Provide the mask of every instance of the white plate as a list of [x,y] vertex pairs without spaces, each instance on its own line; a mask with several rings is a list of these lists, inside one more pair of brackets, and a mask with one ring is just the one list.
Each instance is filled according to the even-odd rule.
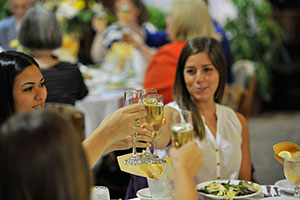
[[287,193],[292,194],[294,193],[294,191],[292,183],[290,182],[286,179],[281,179],[283,180],[280,180],[275,183],[275,186]]
[[[211,181],[208,181],[197,184],[196,189],[198,190],[199,188],[199,190],[205,186],[206,186],[211,183],[213,182],[220,183],[227,183],[229,180],[215,180]],[[260,193],[262,189],[261,186],[255,183],[257,185],[260,187],[260,190],[255,193],[247,195],[241,196],[233,197],[233,199],[243,199],[251,197],[256,195]],[[202,192],[198,192],[199,195],[200,193],[200,195],[214,199],[223,199],[223,197],[222,196],[218,196],[207,194]],[[235,185],[239,184],[240,180],[231,180],[230,181],[231,184],[237,184]]]
[[139,190],[138,190],[136,194],[138,198],[139,197],[142,200],[172,200],[172,198],[152,198],[150,192],[149,188],[144,188]]
[[280,196],[282,197],[278,196],[280,197],[268,197],[263,199],[263,200],[267,199],[265,200],[299,200],[299,199],[294,197]]

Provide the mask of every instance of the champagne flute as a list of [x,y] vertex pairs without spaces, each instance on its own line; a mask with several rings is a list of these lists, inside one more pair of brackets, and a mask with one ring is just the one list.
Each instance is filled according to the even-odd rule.
[[284,173],[286,178],[293,184],[294,192],[294,196],[300,198],[300,157],[298,156],[296,156],[292,159],[285,158],[284,161]]
[[[177,149],[184,145],[185,144],[193,140],[193,135],[194,137],[192,118],[191,111],[187,110],[181,110],[180,113],[180,122],[172,124],[171,126],[171,130],[172,134],[171,135],[171,139],[173,147],[177,148]],[[174,113],[172,117],[174,118],[172,120],[176,122],[179,119],[175,120],[175,118],[178,118],[178,113]]]
[[[138,165],[143,164],[145,163],[142,157],[138,156],[137,153],[136,149],[137,133],[135,132],[133,133],[132,134],[132,141],[133,145],[132,150],[132,154],[130,158],[124,161],[124,164],[129,165]],[[136,90],[126,90],[124,93],[124,105],[127,106],[133,104],[139,103],[140,99],[140,92]],[[136,126],[139,127],[139,125],[140,125],[138,121],[136,121]]]
[[[142,102],[145,106],[147,114],[146,121],[149,124],[153,127],[153,126],[157,113],[154,109],[153,111],[153,106],[157,105],[157,89],[147,88],[146,89],[142,89],[140,90],[141,100],[141,104]],[[145,161],[149,163],[152,158],[153,155],[152,154],[149,147],[147,147],[144,153],[141,155]]]
[[157,155],[157,151],[156,147],[157,143],[156,138],[159,133],[162,126],[164,122],[164,102],[163,95],[159,94],[157,94],[157,104],[153,106],[153,112],[156,112],[156,116],[154,122],[152,126],[154,130],[153,135],[152,133],[153,143],[153,152],[152,159],[149,161],[153,164],[161,164],[166,163],[166,161],[162,159],[160,159]]

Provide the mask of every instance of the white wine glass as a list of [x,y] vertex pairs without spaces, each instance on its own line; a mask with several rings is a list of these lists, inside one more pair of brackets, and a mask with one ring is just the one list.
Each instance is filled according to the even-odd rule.
[[193,140],[194,134],[193,128],[192,117],[191,111],[187,110],[182,110],[179,112],[180,116],[179,117],[178,112],[174,112],[172,116],[173,120],[171,121],[176,122],[171,125],[171,139],[173,147],[177,148],[177,149],[184,145],[185,144]]
[[284,173],[286,178],[293,184],[294,192],[294,196],[298,198],[300,198],[300,157],[298,156],[296,156],[292,159],[285,158],[284,161]]
[[[132,133],[132,141],[133,145],[132,150],[132,154],[130,158],[124,161],[124,164],[129,165],[140,165],[145,163],[142,157],[138,155],[137,154],[136,147],[137,137],[137,133],[135,132]],[[124,106],[127,106],[132,104],[136,104],[140,102],[140,92],[136,90],[126,90],[124,93]],[[139,127],[140,125],[138,121],[136,121],[136,127]]]
[[[154,122],[157,114],[157,112],[153,110],[153,106],[157,105],[157,89],[147,88],[145,89],[141,89],[140,92],[141,98],[140,96],[141,101],[145,106],[147,114],[146,121],[149,124],[153,127]],[[148,146],[141,156],[145,161],[145,162],[149,163],[153,156],[151,152],[149,147]]]
[[153,135],[152,133],[153,145],[153,152],[152,157],[150,161],[150,163],[155,164],[161,164],[166,163],[166,161],[162,159],[160,159],[157,155],[157,150],[156,145],[157,147],[157,142],[156,137],[159,135],[160,131],[161,128],[164,123],[164,102],[163,95],[159,94],[157,94],[157,104],[153,106],[153,112],[156,112],[156,116],[154,122],[152,126],[154,130]]

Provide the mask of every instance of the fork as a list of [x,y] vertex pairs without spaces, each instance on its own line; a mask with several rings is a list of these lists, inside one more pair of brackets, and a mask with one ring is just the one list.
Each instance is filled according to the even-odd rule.
[[266,187],[267,190],[267,194],[265,194],[265,197],[272,197],[271,190],[270,184],[269,186],[268,184]]
[[274,196],[281,196],[279,193],[278,189],[275,185],[274,189],[276,193]]

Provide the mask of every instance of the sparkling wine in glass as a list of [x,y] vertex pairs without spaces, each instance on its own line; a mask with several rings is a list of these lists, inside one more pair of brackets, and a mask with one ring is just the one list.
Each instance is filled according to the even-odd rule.
[[292,159],[288,159],[287,157],[284,161],[284,173],[286,178],[293,184],[294,190],[294,196],[300,198],[300,158],[299,156],[296,156]]
[[[124,161],[124,164],[129,165],[138,165],[143,164],[145,163],[143,159],[143,158],[138,155],[137,154],[136,148],[137,134],[138,133],[134,132],[130,134],[132,134],[132,141],[133,145],[132,150],[132,154],[130,158]],[[132,104],[136,104],[140,102],[140,92],[136,90],[126,90],[124,93],[124,105],[127,106]],[[137,127],[138,125],[138,120],[136,125]]]
[[[141,104],[142,102],[145,106],[146,111],[147,113],[146,122],[152,126],[153,127],[157,113],[156,109],[152,109],[157,105],[157,89],[147,88],[146,89],[142,89],[140,90],[141,100]],[[144,153],[141,155],[145,162],[150,163],[153,157],[153,155],[151,152],[149,147],[147,147]]]
[[156,151],[156,143],[157,145],[156,137],[159,133],[164,121],[164,102],[163,95],[159,94],[157,94],[157,99],[156,103],[148,104],[147,106],[145,103],[146,110],[149,111],[151,124],[154,130],[153,134],[152,132],[153,146],[153,153],[149,161],[148,162],[152,164],[161,164],[166,163],[166,161],[158,157]]
[[[192,116],[190,111],[188,110],[181,110],[180,113],[180,122],[172,124],[171,126],[171,130],[172,134],[171,135],[171,139],[173,147],[177,148],[177,149],[184,145],[185,144],[193,140],[194,134],[192,120]],[[178,115],[178,113],[174,113],[174,115]],[[175,119],[175,116],[173,116],[174,117]],[[175,121],[174,119],[172,120]]]

